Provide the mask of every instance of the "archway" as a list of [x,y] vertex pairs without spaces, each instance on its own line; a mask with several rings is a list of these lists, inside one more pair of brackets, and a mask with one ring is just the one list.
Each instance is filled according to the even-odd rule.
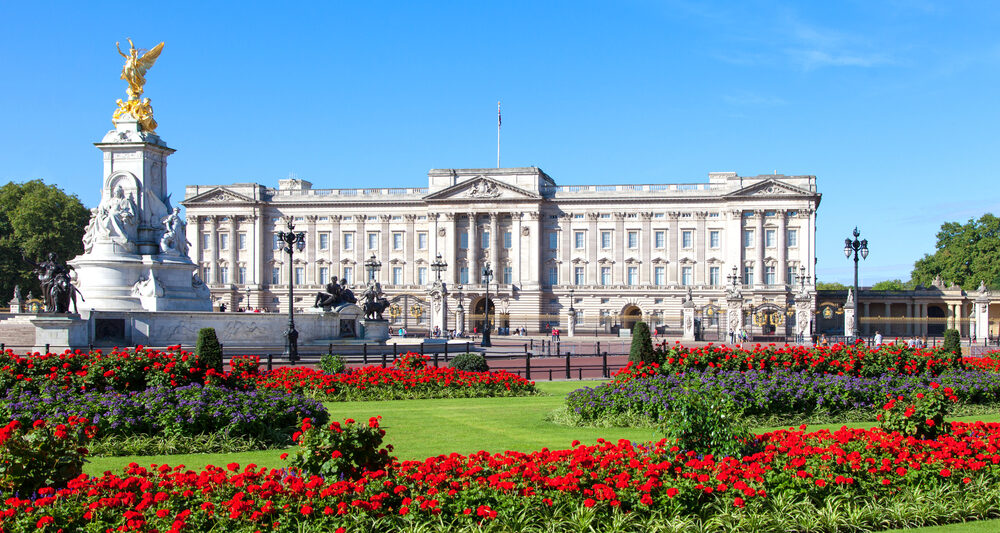
[[622,327],[631,331],[637,322],[641,321],[642,317],[642,312],[640,308],[634,305],[629,305],[623,310]]
[[927,308],[927,335],[931,337],[942,336],[945,329],[947,320],[945,311],[942,307],[935,305],[929,305]]
[[[476,302],[473,308],[473,323],[474,331],[481,334],[484,329],[484,319],[487,314],[487,298],[482,298]],[[497,326],[496,319],[496,311],[494,302],[490,298],[488,307],[489,307],[488,311],[490,323],[494,328]]]

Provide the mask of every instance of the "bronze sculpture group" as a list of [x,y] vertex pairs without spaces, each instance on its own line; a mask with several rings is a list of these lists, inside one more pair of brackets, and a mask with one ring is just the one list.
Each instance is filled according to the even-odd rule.
[[45,305],[45,311],[49,313],[69,313],[70,303],[72,302],[73,312],[77,313],[76,295],[80,292],[72,283],[70,277],[70,271],[73,267],[67,264],[59,262],[57,254],[53,252],[49,253],[48,259],[38,263],[31,261],[22,251],[22,257],[25,262],[33,267],[34,271],[37,275],[42,289],[42,294]]

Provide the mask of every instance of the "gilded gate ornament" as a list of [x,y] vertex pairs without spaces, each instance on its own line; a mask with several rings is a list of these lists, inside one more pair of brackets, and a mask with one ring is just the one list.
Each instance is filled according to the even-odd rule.
[[162,50],[165,42],[162,42],[140,55],[143,50],[135,48],[132,40],[128,39],[130,47],[128,54],[121,51],[119,42],[115,42],[118,52],[126,61],[122,69],[121,78],[128,83],[127,93],[129,97],[127,101],[117,100],[118,107],[113,115],[113,119],[117,120],[127,114],[133,116],[139,123],[142,130],[149,133],[155,133],[157,124],[153,117],[153,112],[149,98],[140,99],[144,89],[146,72],[154,65]]

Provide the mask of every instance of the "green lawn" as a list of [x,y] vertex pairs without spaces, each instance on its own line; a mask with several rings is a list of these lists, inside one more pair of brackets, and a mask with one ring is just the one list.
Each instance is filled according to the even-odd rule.
[[[386,443],[394,445],[394,454],[401,459],[421,459],[431,456],[455,452],[465,454],[482,450],[499,453],[505,450],[530,451],[546,447],[555,449],[569,447],[573,440],[591,444],[599,438],[608,440],[629,439],[635,441],[650,441],[658,438],[654,429],[608,428],[575,428],[556,425],[545,421],[545,415],[562,405],[565,394],[580,387],[581,382],[540,382],[537,387],[548,396],[512,398],[413,400],[325,403],[335,421],[351,417],[363,423],[373,416],[382,415],[382,426],[386,431]],[[224,466],[231,462],[269,467],[282,467],[281,449],[229,454],[203,454],[93,458],[85,467],[85,473],[98,475],[106,470],[119,471],[132,461],[146,467],[150,464],[184,465],[192,469],[199,469],[209,464]],[[1000,531],[1000,521],[991,521],[907,530],[922,533],[980,533]],[[1000,414],[958,420],[1000,421]],[[846,424],[808,426],[812,430],[825,428],[836,429]],[[872,427],[872,423],[847,424],[851,427]],[[778,428],[757,428],[758,433]],[[600,382],[587,382],[582,385],[594,386]]]

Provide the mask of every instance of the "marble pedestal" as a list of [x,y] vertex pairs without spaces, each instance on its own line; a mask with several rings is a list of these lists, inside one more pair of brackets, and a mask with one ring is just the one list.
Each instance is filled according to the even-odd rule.
[[61,353],[66,347],[87,349],[89,341],[89,329],[88,320],[83,319],[77,314],[54,314],[31,318],[30,322],[35,328],[35,342],[34,351],[44,352],[47,344]]
[[390,338],[389,329],[389,324],[387,320],[374,320],[367,319],[360,321],[364,330],[364,334],[363,338],[364,342],[384,344]]

